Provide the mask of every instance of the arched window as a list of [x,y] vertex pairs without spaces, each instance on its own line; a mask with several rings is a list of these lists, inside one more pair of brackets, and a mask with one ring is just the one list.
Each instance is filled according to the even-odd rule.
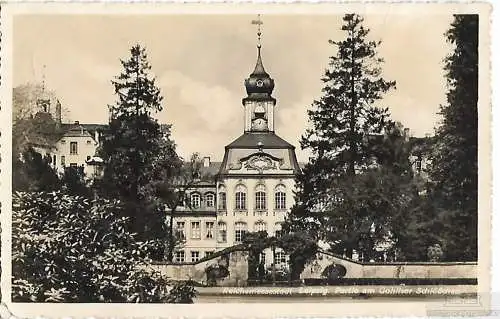
[[235,225],[235,240],[236,242],[240,242],[242,241],[247,230],[247,224],[244,222],[236,222]]
[[196,209],[200,207],[201,205],[201,198],[200,194],[196,193],[192,193],[194,194],[191,194],[190,199],[191,204],[191,208]]
[[220,221],[217,226],[218,228],[218,236],[217,238],[218,242],[226,242],[227,240],[227,226],[225,222]]
[[265,210],[266,208],[266,190],[264,185],[260,184],[258,186],[257,184],[255,195],[255,209],[258,210]]
[[286,208],[286,189],[284,185],[278,185],[275,190],[275,209],[278,210],[285,210]]
[[267,231],[267,226],[265,222],[263,221],[259,221],[254,224],[254,231],[256,232]]
[[241,184],[236,187],[235,198],[235,209],[238,210],[246,210],[246,188],[245,186]]
[[212,193],[208,193],[205,195],[205,199],[206,207],[209,208],[213,208],[215,205],[215,195]]

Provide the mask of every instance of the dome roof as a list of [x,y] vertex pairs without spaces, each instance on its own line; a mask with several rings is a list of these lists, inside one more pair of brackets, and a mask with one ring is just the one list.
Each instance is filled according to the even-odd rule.
[[262,47],[258,46],[258,56],[256,65],[254,71],[250,75],[245,81],[245,85],[248,97],[265,98],[269,98],[274,88],[274,80],[270,76],[265,70],[262,62],[261,53],[261,48]]

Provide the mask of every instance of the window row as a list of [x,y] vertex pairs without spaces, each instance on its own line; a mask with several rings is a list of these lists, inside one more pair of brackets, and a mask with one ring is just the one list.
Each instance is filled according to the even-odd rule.
[[[190,204],[191,208],[196,209],[200,208],[202,205],[202,199],[204,199],[205,207],[210,208],[215,208],[215,194],[211,193],[208,193],[203,196],[198,193],[192,193],[190,196]],[[259,211],[267,210],[267,194],[264,189],[260,189],[258,188],[255,193],[255,210]],[[235,202],[234,206],[236,210],[247,210],[247,192],[242,189],[237,189],[235,196]],[[278,188],[274,194],[274,209],[279,210],[286,210],[286,192],[282,189]],[[218,207],[221,211],[227,209],[226,194],[225,192],[219,192],[219,200]]]
[[207,257],[214,253],[214,251],[206,251],[204,252],[204,256],[202,257],[201,254],[203,252],[197,251],[190,251],[189,258],[191,259],[187,260],[186,252],[183,250],[179,250],[175,252],[174,257],[174,262],[180,263],[187,262],[196,262],[200,260],[201,258],[205,257]]
[[[189,223],[189,239],[214,239],[216,234],[217,236],[217,241],[222,243],[228,241],[227,228],[227,224],[224,222],[218,222],[217,227],[217,234],[215,228],[215,222],[211,221],[205,221],[203,231],[202,229],[202,223],[199,221],[194,221]],[[234,229],[234,242],[241,242],[248,231],[247,223],[243,222],[236,222]],[[186,231],[186,223],[183,221],[177,221],[176,228],[177,237],[181,240],[187,240]],[[259,221],[254,224],[253,232],[267,231],[267,225],[264,221]],[[281,236],[281,223],[275,223],[275,236],[277,237]]]
[[[267,210],[267,195],[266,190],[264,185],[260,185],[256,187],[255,194],[255,210],[259,211]],[[236,189],[235,196],[235,201],[234,206],[236,210],[247,210],[247,193],[246,189],[243,185],[239,185]],[[284,186],[281,185],[275,189],[274,196],[274,209],[279,210],[286,210],[286,194]],[[219,192],[219,209],[226,210],[226,194],[223,192]]]
[[[207,251],[203,252],[191,250],[188,255],[184,250],[177,250],[174,255],[174,262],[178,263],[191,262],[198,262],[201,258],[211,256],[215,251]],[[284,251],[278,250],[274,252],[274,264],[279,267],[282,266],[286,266],[288,263],[289,257]],[[266,264],[266,253],[262,252],[259,259],[259,263]],[[204,253],[204,256],[201,254]]]
[[215,206],[215,194],[211,193],[208,193],[203,196],[203,198],[201,194],[197,193],[192,193],[190,196],[190,204],[191,208],[196,209],[200,208],[202,203],[202,197],[204,200],[205,206],[205,207],[210,208],[214,208]]

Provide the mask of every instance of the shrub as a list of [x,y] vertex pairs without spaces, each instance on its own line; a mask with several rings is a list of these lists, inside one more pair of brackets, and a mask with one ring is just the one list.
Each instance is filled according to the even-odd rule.
[[325,268],[321,274],[322,277],[329,279],[334,279],[343,278],[346,274],[347,270],[346,269],[343,265],[334,263],[332,264],[331,264],[326,267]]
[[229,271],[226,265],[218,263],[216,264],[212,264],[208,266],[205,270],[205,271],[207,278],[207,283],[209,286],[213,286],[216,284],[216,280],[219,279],[225,278],[229,275]]
[[138,269],[139,265],[147,263],[152,244],[148,242],[137,242],[135,235],[126,231],[127,218],[123,217],[120,202],[98,198],[93,200],[77,196],[64,195],[60,192],[44,193],[26,193],[18,192],[13,195],[12,237],[12,273],[13,277],[12,300],[18,302],[171,302],[183,297],[172,296],[168,289],[168,280],[157,274]]

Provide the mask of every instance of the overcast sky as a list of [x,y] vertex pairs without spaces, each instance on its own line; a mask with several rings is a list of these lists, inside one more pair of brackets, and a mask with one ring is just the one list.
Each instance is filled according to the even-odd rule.
[[[256,16],[246,15],[189,15],[123,16],[44,15],[16,17],[14,21],[14,85],[41,81],[43,72],[47,88],[55,91],[64,107],[69,111],[67,120],[85,123],[107,123],[107,104],[114,102],[113,88],[110,81],[121,71],[119,59],[128,57],[130,47],[137,42],[145,46],[158,84],[164,97],[164,109],[158,116],[160,122],[173,124],[173,135],[181,155],[186,156],[193,152],[198,152],[215,160],[222,160],[224,147],[243,132],[243,111],[241,100],[246,95],[243,81],[253,70],[256,60],[256,29],[250,22]],[[451,51],[443,36],[452,21],[452,15],[418,13],[365,16],[365,26],[371,29],[370,39],[383,40],[378,52],[386,61],[383,67],[385,79],[397,81],[397,89],[386,96],[380,105],[389,107],[394,120],[401,121],[416,137],[432,133],[439,120],[437,114],[440,104],[444,102],[446,90],[442,60]],[[306,111],[314,100],[321,96],[322,76],[334,49],[327,40],[341,40],[345,34],[340,30],[341,15],[264,15],[262,59],[266,70],[275,80],[274,95],[277,99],[276,133],[296,146],[299,160],[307,160],[307,153],[301,151],[298,142],[307,122]]]

